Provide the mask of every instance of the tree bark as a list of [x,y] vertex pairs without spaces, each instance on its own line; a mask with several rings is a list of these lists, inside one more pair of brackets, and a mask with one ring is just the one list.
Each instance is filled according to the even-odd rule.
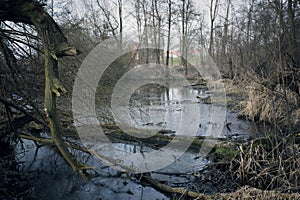
[[122,53],[123,45],[123,13],[122,15],[123,8],[123,4],[122,0],[118,0],[119,14],[119,39],[120,53]]
[[167,49],[166,61],[166,65],[169,66],[170,51],[170,47],[171,31],[172,15],[172,4],[171,0],[169,0],[168,3],[168,28]]
[[63,140],[56,110],[56,98],[67,91],[65,89],[60,83],[58,77],[58,58],[64,56],[73,56],[78,54],[78,50],[67,42],[66,38],[59,27],[50,15],[44,10],[43,5],[33,1],[23,0],[8,1],[4,0],[0,0],[1,7],[0,8],[0,21],[11,21],[16,23],[20,22],[35,26],[44,46],[44,56],[45,78],[45,97],[44,101],[45,111],[49,122],[49,126],[53,140],[64,158],[73,169],[75,171],[79,173],[83,178],[87,178],[87,177],[83,170],[84,166],[76,160],[68,150]]
[[211,0],[209,9],[210,15],[210,40],[209,47],[208,51],[211,56],[214,56],[214,52],[213,48],[214,44],[214,24],[217,14],[218,6],[218,2],[219,4],[218,0]]

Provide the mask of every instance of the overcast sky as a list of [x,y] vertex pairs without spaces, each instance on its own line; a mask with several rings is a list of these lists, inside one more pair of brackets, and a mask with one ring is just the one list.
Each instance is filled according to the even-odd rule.
[[[136,20],[134,16],[135,14],[135,10],[134,6],[135,0],[123,0],[123,20],[124,20],[123,24],[124,40],[137,40],[137,24]],[[96,0],[71,0],[72,3],[67,4],[65,0],[54,0],[55,5],[54,10],[56,12],[62,11],[61,5],[64,4],[69,8],[72,13],[76,13],[78,17],[83,18],[85,13],[89,12],[84,4],[86,3],[90,5],[95,3],[94,8],[99,10],[97,3],[96,5]],[[197,14],[198,13],[204,14],[206,24],[209,29],[209,6],[210,0],[193,0]],[[106,0],[99,0],[100,4],[101,3],[107,4],[110,9],[109,11],[118,19],[118,8],[115,0],[110,1]],[[245,4],[245,1],[237,0],[232,0],[235,10],[243,3]],[[218,11],[218,15],[224,15],[225,9],[222,5]],[[178,32],[178,27],[173,26],[173,36]],[[226,0],[218,0],[222,3]],[[167,11],[161,11],[166,13]],[[181,0],[174,0],[179,1]],[[218,23],[218,21],[215,22]],[[52,0],[47,0],[50,1]]]

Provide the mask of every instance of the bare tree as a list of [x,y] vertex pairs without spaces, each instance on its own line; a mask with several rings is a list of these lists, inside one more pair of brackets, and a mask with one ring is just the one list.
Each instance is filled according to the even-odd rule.
[[193,31],[193,28],[191,28],[193,25],[193,18],[195,14],[193,1],[191,0],[181,0],[182,2],[180,11],[181,13],[181,46],[180,44],[181,50],[181,55],[182,53],[181,60],[181,64],[184,66],[185,70],[185,75],[189,74],[188,73],[188,65],[187,61],[188,57],[188,53],[190,46],[190,41],[192,37],[191,35]]
[[167,43],[167,50],[166,61],[166,65],[169,66],[170,52],[170,46],[171,36],[171,32],[172,16],[172,1],[170,0],[168,0],[168,28]]
[[210,37],[209,48],[208,50],[209,54],[213,56],[214,54],[213,46],[214,44],[214,31],[215,29],[214,24],[218,13],[219,1],[220,0],[211,0],[209,5],[210,21]]
[[161,51],[160,52],[161,44],[161,39],[162,21],[162,14],[160,14],[160,10],[158,6],[158,0],[152,0],[152,21],[154,40],[154,46],[157,50],[156,57],[156,62],[159,63],[160,63]]
[[123,4],[122,0],[118,0],[118,4],[119,16],[119,42],[120,50],[122,53],[123,43],[123,13],[122,15],[123,9]]

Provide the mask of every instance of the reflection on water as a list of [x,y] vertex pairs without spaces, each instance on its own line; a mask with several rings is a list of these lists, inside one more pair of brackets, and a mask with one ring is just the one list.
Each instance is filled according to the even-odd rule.
[[[97,166],[96,171],[88,182],[83,181],[81,177],[76,174],[65,162],[56,150],[46,146],[40,147],[37,151],[35,144],[31,141],[25,140],[24,147],[18,146],[18,152],[25,150],[25,154],[18,154],[17,159],[20,164],[19,170],[25,173],[29,173],[34,176],[34,182],[30,183],[31,189],[31,193],[27,194],[27,198],[40,199],[115,199],[169,199],[167,197],[151,187],[141,185],[133,180],[129,180],[124,173],[120,173],[113,169],[105,166],[91,156],[84,155],[80,155],[83,160],[90,166]],[[204,159],[194,159],[196,153],[188,152],[174,163],[168,167],[157,172],[153,173],[153,177],[160,181],[177,182],[185,183],[193,180],[192,175],[178,176],[179,173],[184,174],[187,172],[196,172],[209,162]],[[117,146],[127,151],[132,151],[135,147],[132,145],[118,143]],[[78,155],[80,152],[74,152]]]
[[[137,181],[127,179],[125,174],[104,165],[93,157],[76,151],[72,152],[81,158],[81,160],[91,166],[96,166],[96,170],[89,181],[85,182],[67,165],[56,150],[46,146],[43,146],[37,149],[33,142],[25,140],[23,146],[19,144],[16,150],[16,159],[19,164],[18,170],[35,176],[34,181],[29,184],[31,188],[30,193],[26,194],[28,198],[37,199],[170,199],[164,195],[151,187],[142,185]],[[222,113],[222,107],[203,103],[195,96],[211,95],[204,90],[187,88],[172,88],[168,89],[154,84],[154,87],[149,87],[141,88],[134,93],[130,100],[130,116],[133,123],[140,127],[146,127],[161,130],[174,130],[177,135],[183,115],[193,116],[196,113],[200,113],[199,120],[194,122],[195,124],[185,126],[184,130],[189,133],[191,126],[197,125],[197,131],[194,135],[203,136],[212,136],[210,131],[221,123],[222,127],[226,127],[223,121],[220,120],[217,115],[212,116],[212,113]],[[196,181],[192,174],[203,168],[209,161],[203,158],[196,158],[198,152],[189,151],[179,158],[174,159],[174,163],[163,169],[152,173],[153,178],[172,184],[180,183],[182,184]],[[253,133],[249,132],[249,123],[241,120],[237,120],[236,113],[227,113],[227,122],[231,122],[230,130],[226,128],[222,128],[222,133],[217,137],[224,137],[229,136],[246,138]],[[118,143],[114,146],[124,151],[131,153],[135,153],[151,151],[152,149],[135,144],[126,144]],[[172,155],[171,151],[168,155]]]
[[[177,130],[179,129],[180,124],[183,115],[187,115],[192,116],[199,113],[199,120],[194,122],[199,127],[195,136],[208,136],[220,138],[229,137],[227,136],[240,137],[247,139],[251,135],[255,134],[256,131],[251,123],[237,119],[237,113],[227,112],[225,106],[207,103],[203,103],[201,99],[205,99],[214,95],[211,91],[208,91],[206,87],[202,88],[194,89],[190,87],[174,88],[168,88],[158,85],[153,84],[139,88],[132,96],[129,107],[130,111],[131,121],[138,126],[158,130],[172,130],[178,134]],[[208,130],[217,126],[222,126],[220,133],[212,133]],[[192,105],[194,109],[186,110],[186,105]],[[187,125],[184,129],[188,132],[191,131]],[[222,118],[224,113],[226,113],[226,120]],[[230,130],[225,125],[229,123],[230,125]]]
[[183,112],[185,112],[183,104],[189,104],[194,103],[197,107],[200,105],[196,105],[198,100],[196,99],[197,91],[186,88],[172,88],[168,89],[164,87],[157,86],[155,87],[145,88],[141,88],[133,95],[131,99],[130,106],[131,119],[139,126],[148,126],[149,128],[162,129],[174,130],[178,130],[182,117]]
[[[204,92],[208,97],[210,94],[200,89],[197,90],[189,87],[175,88],[168,88],[170,89],[158,86],[157,87],[145,88],[140,88],[133,96],[131,100],[130,110],[131,112],[131,120],[137,125],[160,130],[163,129],[171,130],[175,131],[175,134],[179,134],[180,126],[185,126],[183,135],[190,134],[194,129],[194,125],[198,127],[196,133],[192,133],[196,136],[210,136],[211,132],[208,131],[210,127],[214,128],[215,127],[224,125],[224,119],[222,119],[227,109],[223,106],[218,106],[211,104],[203,104],[199,98]],[[183,116],[187,117],[196,116],[200,118],[191,122],[193,124],[181,124]],[[225,137],[220,133],[213,133],[213,136],[218,137]]]
[[[107,199],[168,199],[167,197],[149,186],[143,186],[128,179],[126,175],[105,166],[91,156],[81,155],[80,156],[88,165],[97,167],[96,171],[88,182],[83,181],[81,177],[76,174],[65,162],[55,150],[45,146],[41,147],[36,151],[35,143],[25,140],[25,148],[26,154],[16,156],[20,164],[21,162],[20,170],[26,173],[35,174],[35,182],[31,184],[32,190],[26,198],[39,199]],[[19,147],[19,151],[23,151],[20,145]],[[76,155],[81,154],[78,152],[74,152]]]

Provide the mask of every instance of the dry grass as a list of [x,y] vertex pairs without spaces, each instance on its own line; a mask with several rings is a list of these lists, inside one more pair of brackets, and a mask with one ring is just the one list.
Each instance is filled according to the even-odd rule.
[[202,171],[203,175],[199,179],[199,183],[209,185],[217,191],[217,197],[211,199],[300,199],[300,145],[293,142],[293,134],[285,137],[279,137],[278,134],[266,133],[266,136],[260,137],[252,140],[237,147],[237,152],[236,156],[229,160],[215,160],[215,162],[210,164]]
[[236,176],[240,179],[242,184],[250,185],[258,188],[272,190],[276,190],[284,192],[289,191],[289,192],[300,191],[300,146],[293,143],[286,138],[280,138],[275,135],[269,135],[269,136],[258,138],[251,141],[248,145],[240,147],[240,156],[233,162],[237,162],[239,167],[236,171]]
[[286,127],[290,125],[294,127],[300,126],[300,120],[299,122],[300,112],[300,101],[299,94],[297,94],[293,91],[289,89],[282,89],[281,85],[277,85],[274,90],[270,90],[256,83],[251,83],[251,86],[245,87],[248,91],[248,100],[241,102],[242,109],[240,113],[241,116],[245,116],[251,120],[256,121],[262,121],[270,123],[273,125],[277,125],[282,127]]
[[232,193],[222,194],[215,196],[217,197],[213,197],[210,199],[215,199],[234,200],[255,200],[259,199],[266,200],[277,200],[288,199],[293,200],[300,199],[300,195],[295,193],[296,194],[291,194],[281,193],[274,191],[270,191],[262,190],[254,188],[247,187],[243,187],[238,190]]

